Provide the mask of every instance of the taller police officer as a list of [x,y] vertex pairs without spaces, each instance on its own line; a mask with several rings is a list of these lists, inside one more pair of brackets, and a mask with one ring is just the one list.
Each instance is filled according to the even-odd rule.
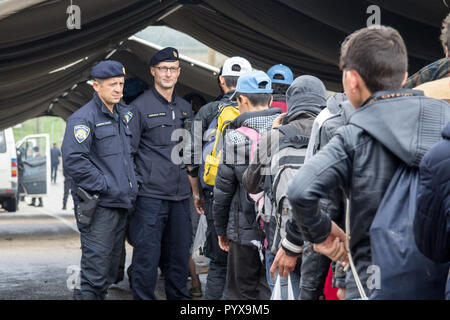
[[165,277],[165,288],[167,299],[190,299],[187,289],[188,265],[192,236],[189,201],[190,187],[186,168],[172,159],[172,152],[178,142],[171,139],[174,131],[182,128],[189,129],[187,125],[193,117],[191,105],[173,92],[180,73],[178,50],[169,47],[161,50],[154,55],[150,62],[150,72],[154,79],[154,86],[142,94],[131,103],[135,117],[130,126],[133,132],[133,148],[136,152],[135,157],[136,171],[140,186],[135,211],[130,218],[130,237],[134,247],[133,254],[132,286],[134,299],[156,299],[154,292],[158,275],[157,269],[159,261]]
[[[129,123],[133,118],[128,106],[119,103],[123,89],[125,69],[119,62],[109,60],[101,62],[92,68],[91,74],[94,79],[93,87],[95,91],[93,99],[68,118],[62,148],[64,172],[74,180],[72,191],[78,228],[81,235],[81,278],[80,289],[74,291],[74,299],[104,299],[108,288],[116,279],[119,261],[124,241],[126,217],[135,199],[137,192],[137,184],[131,151],[131,132],[128,128]],[[86,191],[87,198],[79,198],[80,191]],[[95,201],[97,195],[99,200]]]

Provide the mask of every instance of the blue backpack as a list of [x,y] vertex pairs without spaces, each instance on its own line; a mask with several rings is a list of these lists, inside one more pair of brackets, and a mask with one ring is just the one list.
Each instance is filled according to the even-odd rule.
[[370,299],[394,300],[399,299],[445,299],[445,288],[449,267],[447,263],[441,264],[433,262],[424,256],[417,248],[413,231],[413,224],[417,206],[417,198],[420,180],[418,168],[411,168],[402,163],[395,173],[387,189],[378,209],[370,229],[370,237],[372,256],[372,264],[379,267],[380,275],[380,286],[372,291]]

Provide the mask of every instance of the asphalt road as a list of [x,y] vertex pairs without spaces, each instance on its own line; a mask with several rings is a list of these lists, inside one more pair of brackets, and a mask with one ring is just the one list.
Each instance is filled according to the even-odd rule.
[[[70,197],[66,211],[62,211],[63,180],[60,174],[56,184],[51,184],[50,191],[47,196],[43,198],[44,208],[32,207],[26,205],[32,200],[26,197],[25,202],[20,202],[19,209],[16,213],[8,213],[0,209],[0,300],[72,300],[72,291],[78,274],[81,255],[79,234],[72,211],[73,205]],[[117,285],[113,285],[108,291],[107,300],[126,300],[133,299],[127,276],[125,273],[125,279]],[[163,281],[159,279],[156,291],[157,299],[165,299]],[[132,247],[127,244],[126,267],[131,263]],[[203,289],[205,285],[206,274],[200,274]]]

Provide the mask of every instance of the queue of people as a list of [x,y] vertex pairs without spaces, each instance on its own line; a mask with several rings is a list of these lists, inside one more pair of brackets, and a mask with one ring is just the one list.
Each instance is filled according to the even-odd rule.
[[[349,35],[342,44],[339,63],[344,92],[329,95],[323,82],[312,74],[295,77],[288,66],[276,64],[267,71],[253,70],[249,61],[242,57],[231,57],[225,61],[218,77],[222,96],[194,111],[192,105],[174,93],[181,72],[178,49],[170,47],[158,51],[150,61],[148,70],[154,81],[154,85],[126,104],[121,101],[126,75],[125,67],[120,62],[110,60],[99,62],[92,70],[94,98],[68,119],[62,149],[64,175],[71,178],[76,220],[81,236],[81,288],[74,292],[74,299],[104,299],[109,286],[116,282],[126,232],[133,247],[132,267],[129,274],[134,299],[156,299],[155,291],[159,268],[163,274],[167,300],[191,299],[188,284],[192,237],[190,198],[198,214],[207,216],[207,227],[204,251],[210,262],[204,293],[205,299],[262,300],[271,298],[277,280],[285,290],[291,283],[294,298],[304,300],[339,299],[444,298],[449,268],[449,165],[448,148],[450,113],[450,73],[441,72],[449,59],[450,37],[450,15],[445,19],[441,38],[445,55],[439,66],[419,71],[428,77],[414,75],[408,79],[407,49],[400,34],[394,28],[382,26],[362,28]],[[402,215],[405,220],[390,219],[399,237],[389,237],[390,247],[383,246],[374,224],[388,230],[376,217]],[[389,264],[379,252],[386,252],[399,261],[405,262],[416,274],[386,269]],[[437,97],[432,89],[414,90],[417,86],[445,79],[444,92]],[[399,255],[395,245],[409,248]],[[394,215],[388,208],[401,203]],[[427,266],[427,277],[422,277],[422,266]],[[386,274],[394,275],[387,286]],[[393,284],[397,284],[395,292],[389,292]],[[415,290],[405,283],[415,283]]]

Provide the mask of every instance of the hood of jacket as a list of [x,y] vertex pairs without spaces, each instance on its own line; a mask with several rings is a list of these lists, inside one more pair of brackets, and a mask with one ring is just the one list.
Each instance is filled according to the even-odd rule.
[[342,108],[341,104],[345,101],[348,101],[346,96],[345,93],[337,93],[332,95],[328,98],[326,102],[326,106],[330,113],[334,115],[338,114],[341,112]]
[[307,75],[296,78],[286,92],[287,110],[287,114],[288,116],[300,110],[309,111],[318,114],[326,105],[326,100],[327,94],[326,89],[322,81],[315,77]]
[[333,116],[337,115],[341,115],[342,119],[342,123],[347,124],[349,120],[351,115],[355,110],[355,109],[346,96],[345,93],[336,93],[329,97],[327,101],[327,109],[330,113]]
[[367,132],[378,141],[409,166],[418,166],[422,158],[429,148],[441,139],[441,132],[444,127],[450,120],[450,106],[446,101],[425,97],[422,91],[418,91],[405,89],[394,91],[380,91],[371,96],[368,100],[369,102],[353,112],[349,119],[349,123],[358,126]]

